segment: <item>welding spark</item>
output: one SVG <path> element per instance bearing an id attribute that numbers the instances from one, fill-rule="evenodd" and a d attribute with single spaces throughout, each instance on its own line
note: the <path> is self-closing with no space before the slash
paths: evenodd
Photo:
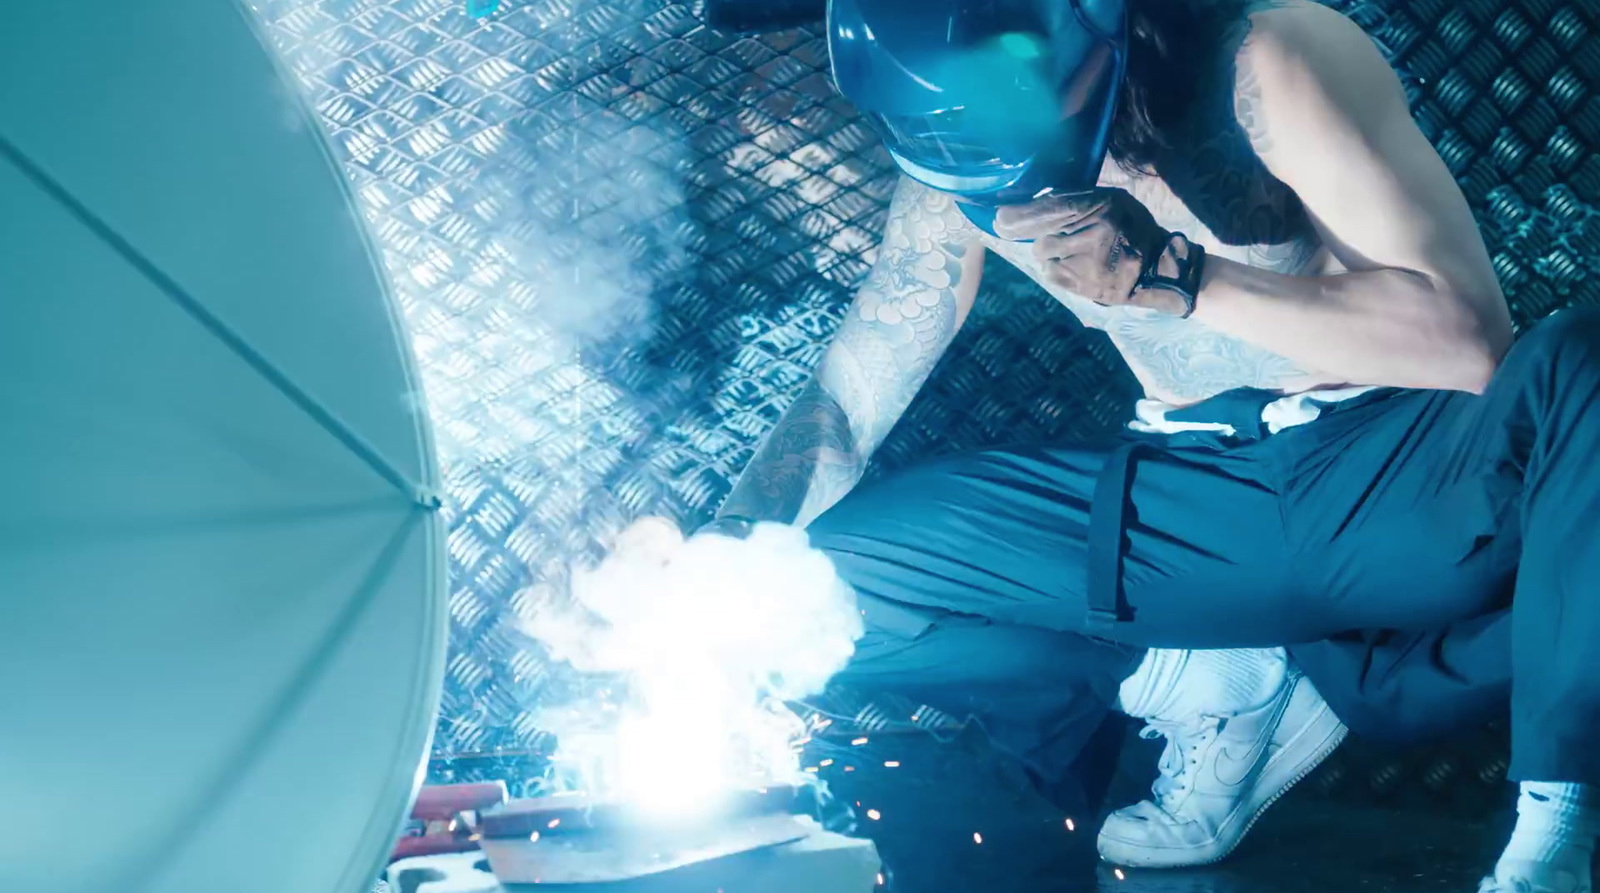
<path id="1" fill-rule="evenodd" d="M 870 820 L 877 821 L 881 819 L 881 813 L 875 809 L 869 809 L 866 814 Z"/>
<path id="2" fill-rule="evenodd" d="M 1115 877 L 1120 881 L 1125 880 L 1125 875 L 1122 869 L 1116 868 L 1114 872 Z"/>
<path id="3" fill-rule="evenodd" d="M 975 844 L 982 845 L 983 839 L 981 833 L 974 832 L 973 837 Z"/>
<path id="4" fill-rule="evenodd" d="M 1071 832 L 1075 831 L 1075 825 L 1072 819 L 1070 817 L 1065 820 L 1065 826 L 1067 831 Z"/>
<path id="5" fill-rule="evenodd" d="M 865 745 L 869 742 L 869 738 L 865 737 L 861 737 L 855 739 L 851 742 L 852 746 L 861 746 Z"/>
<path id="6" fill-rule="evenodd" d="M 887 768 L 897 768 L 901 765 L 899 761 L 886 761 L 883 765 Z"/>
<path id="7" fill-rule="evenodd" d="M 664 817 L 718 808 L 734 790 L 807 781 L 799 749 L 809 742 L 808 723 L 786 705 L 818 693 L 851 656 L 862 629 L 853 592 L 837 576 L 827 556 L 811 548 L 805 531 L 785 524 L 758 524 L 745 540 L 711 534 L 684 537 L 673 522 L 655 519 L 633 525 L 619 539 L 616 550 L 596 568 L 571 572 L 571 609 L 551 608 L 528 621 L 526 631 L 578 671 L 620 680 L 610 711 L 587 701 L 543 710 L 536 723 L 559 741 L 555 760 L 564 782 Z"/>

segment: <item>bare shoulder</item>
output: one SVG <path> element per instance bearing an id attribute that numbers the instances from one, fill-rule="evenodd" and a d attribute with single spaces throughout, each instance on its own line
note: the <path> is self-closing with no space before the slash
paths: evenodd
<path id="1" fill-rule="evenodd" d="M 1248 30 L 1239 50 L 1240 61 L 1267 65 L 1299 63 L 1356 47 L 1376 51 L 1371 39 L 1359 25 L 1339 11 L 1310 0 L 1273 0 L 1257 4 L 1248 16 Z"/>
<path id="2" fill-rule="evenodd" d="M 1235 61 L 1235 115 L 1257 151 L 1264 156 L 1281 147 L 1283 138 L 1297 135 L 1302 141 L 1316 142 L 1321 127 L 1364 107 L 1376 116 L 1404 108 L 1404 96 L 1398 78 L 1369 35 L 1356 23 L 1338 11 L 1308 0 L 1282 0 L 1261 5 L 1249 17 L 1247 32 L 1239 46 Z M 1333 117 L 1326 113 L 1336 109 L 1342 114 Z"/>

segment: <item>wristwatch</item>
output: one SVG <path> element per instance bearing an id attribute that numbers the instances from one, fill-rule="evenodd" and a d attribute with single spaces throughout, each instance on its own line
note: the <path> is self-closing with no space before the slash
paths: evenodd
<path id="1" fill-rule="evenodd" d="M 1144 289 L 1163 289 L 1176 293 L 1184 301 L 1185 311 L 1179 316 L 1186 319 L 1193 315 L 1204 269 L 1205 251 L 1201 245 L 1192 242 L 1180 232 L 1173 232 L 1168 234 L 1162 251 L 1149 253 L 1148 258 L 1134 287 L 1134 292 Z M 1174 249 L 1172 259 L 1178 270 L 1176 276 L 1164 276 L 1159 273 L 1160 260 L 1170 250 Z"/>

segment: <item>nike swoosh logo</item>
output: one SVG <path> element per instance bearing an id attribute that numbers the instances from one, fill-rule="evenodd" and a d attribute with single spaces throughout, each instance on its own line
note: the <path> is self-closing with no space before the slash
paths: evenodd
<path id="1" fill-rule="evenodd" d="M 1293 698 L 1293 688 L 1288 695 L 1278 704 L 1266 726 L 1268 730 L 1255 744 L 1242 759 L 1234 757 L 1225 747 L 1220 748 L 1214 769 L 1214 774 L 1218 781 L 1229 787 L 1241 785 L 1254 769 L 1274 736 L 1276 729 Z M 1238 773 L 1236 777 L 1229 777 L 1236 768 Z M 1298 685 L 1300 680 L 1293 680 L 1290 685 Z"/>

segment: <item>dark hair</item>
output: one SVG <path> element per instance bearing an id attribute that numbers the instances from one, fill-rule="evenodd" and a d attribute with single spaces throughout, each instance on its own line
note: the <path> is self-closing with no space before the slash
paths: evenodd
<path id="1" fill-rule="evenodd" d="M 1215 90 L 1219 77 L 1232 77 L 1232 54 L 1248 27 L 1248 14 L 1260 4 L 1260 0 L 1128 0 L 1129 28 L 1126 75 L 1110 133 L 1109 153 L 1124 169 L 1150 172 L 1174 146 L 1173 139 L 1189 123 L 1207 88 Z"/>

